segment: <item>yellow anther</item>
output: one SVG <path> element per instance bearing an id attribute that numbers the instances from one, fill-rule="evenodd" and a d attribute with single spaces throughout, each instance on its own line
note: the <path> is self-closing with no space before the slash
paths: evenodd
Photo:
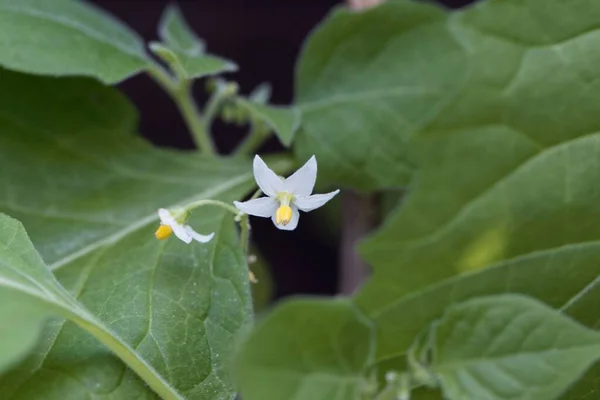
<path id="1" fill-rule="evenodd" d="M 155 233 L 155 237 L 160 240 L 163 240 L 169 237 L 173 232 L 171 227 L 167 225 L 160 225 L 156 232 Z"/>
<path id="2" fill-rule="evenodd" d="M 286 225 L 291 221 L 293 213 L 292 208 L 286 205 L 282 205 L 276 210 L 275 221 L 277 225 Z"/>

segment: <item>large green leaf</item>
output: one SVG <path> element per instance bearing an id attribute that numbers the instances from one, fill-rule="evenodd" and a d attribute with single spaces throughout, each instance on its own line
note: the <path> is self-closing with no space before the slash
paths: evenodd
<path id="1" fill-rule="evenodd" d="M 406 352 L 414 339 L 422 329 L 434 320 L 440 318 L 446 308 L 450 305 L 480 296 L 508 293 L 522 293 L 540 300 L 552 307 L 561 307 L 579 297 L 582 290 L 600 275 L 600 266 L 597 261 L 600 244 L 595 243 L 567 246 L 558 250 L 543 251 L 510 260 L 476 272 L 454 277 L 438 284 L 407 296 L 391 299 L 384 304 L 376 305 L 363 295 L 357 299 L 358 306 L 370 309 L 369 315 L 377 327 L 378 343 L 376 360 L 381 361 L 390 361 L 388 368 L 402 368 Z M 389 281 L 386 287 L 381 286 L 381 290 L 392 291 L 397 282 Z M 586 320 L 575 317 L 588 326 Z M 594 313 L 592 308 L 587 312 Z"/>
<path id="2" fill-rule="evenodd" d="M 144 69 L 147 63 L 143 42 L 134 32 L 104 12 L 86 3 L 75 0 L 0 0 L 0 65 L 12 69 L 31 73 L 49 75 L 83 75 L 95 77 L 107 83 L 116 83 Z"/>
<path id="3" fill-rule="evenodd" d="M 302 128 L 295 140 L 300 159 L 305 159 L 314 154 L 318 155 L 321 177 L 334 183 L 365 189 L 402 186 L 407 184 L 414 168 L 415 158 L 410 152 L 408 142 L 413 135 L 426 125 L 454 98 L 455 92 L 461 88 L 468 73 L 465 51 L 456 41 L 446 23 L 445 13 L 435 7 L 406 1 L 390 1 L 383 5 L 364 12 L 357 12 L 344 8 L 337 8 L 312 35 L 306 44 L 297 69 L 297 100 L 302 112 Z"/>
<path id="4" fill-rule="evenodd" d="M 4 372 L 6 368 L 25 355 L 35 344 L 45 320 L 58 307 L 55 303 L 60 303 L 60 290 L 55 290 L 59 285 L 51 274 L 46 268 L 30 242 L 22 226 L 15 220 L 0 213 L 0 317 L 4 321 L 0 326 L 0 371 Z"/>
<path id="5" fill-rule="evenodd" d="M 154 367 L 185 398 L 232 398 L 233 389 L 225 366 L 228 362 L 234 338 L 250 319 L 251 311 L 247 268 L 231 218 L 216 209 L 195 211 L 190 224 L 202 233 L 217 232 L 209 244 L 185 244 L 174 238 L 159 243 L 152 235 L 158 224 L 155 210 L 197 199 L 210 198 L 228 201 L 242 197 L 254 184 L 250 164 L 247 160 L 224 160 L 204 158 L 194 153 L 155 149 L 132 134 L 137 120 L 131 105 L 114 90 L 87 79 L 42 79 L 0 70 L 0 162 L 1 210 L 23 221 L 34 244 L 64 286 L 95 315 Z M 8 398 L 25 399 L 35 398 L 56 399 L 111 396 L 113 400 L 153 396 L 147 387 L 110 352 L 70 323 L 56 320 L 48 325 L 37 349 L 27 360 L 0 381 L 0 392 Z M 280 170 L 283 164 L 269 163 Z"/>
<path id="6" fill-rule="evenodd" d="M 365 371 L 372 359 L 374 347 L 372 327 L 369 321 L 346 300 L 325 301 L 321 300 L 297 300 L 282 304 L 265 320 L 259 323 L 246 341 L 238 358 L 237 373 L 243 397 L 249 400 L 278 400 L 282 399 L 299 400 L 360 400 L 362 391 L 366 382 Z"/>
<path id="7" fill-rule="evenodd" d="M 597 205 L 597 182 L 600 178 L 599 143 L 597 110 L 600 106 L 600 72 L 592 66 L 600 54 L 597 50 L 600 36 L 593 28 L 590 15 L 600 16 L 600 3 L 583 0 L 566 13 L 563 1 L 488 1 L 450 17 L 447 24 L 469 56 L 468 79 L 458 96 L 412 138 L 411 147 L 419 159 L 413 187 L 400 209 L 387 220 L 382 230 L 362 247 L 362 252 L 375 269 L 374 277 L 360 296 L 366 307 L 373 309 L 434 282 L 459 273 L 478 269 L 494 263 L 544 251 L 558 254 L 563 247 L 597 241 L 600 237 L 600 215 Z M 527 15 L 535 24 L 512 30 L 520 23 L 500 24 L 519 15 Z M 561 23 L 545 17 L 560 14 Z M 553 33 L 540 40 L 540 30 Z M 582 18 L 572 17 L 578 10 L 583 14 Z M 501 25 L 508 31 L 505 35 L 499 32 Z"/>
<path id="8" fill-rule="evenodd" d="M 600 355 L 600 334 L 581 325 L 538 302 L 516 294 L 476 299 L 450 307 L 441 320 L 434 325 L 431 331 L 433 359 L 430 367 L 439 380 L 446 398 L 450 400 L 471 399 L 501 400 L 506 399 L 554 399 L 564 392 Z"/>
<path id="9" fill-rule="evenodd" d="M 600 308 L 600 277 L 592 282 L 581 291 L 579 295 L 573 298 L 562 307 L 563 312 L 569 315 L 587 326 L 596 330 L 600 330 L 600 315 L 598 311 Z M 591 400 L 597 398 L 599 393 L 598 389 L 600 381 L 600 363 L 597 362 L 579 381 L 578 383 L 567 392 L 563 398 L 566 400 Z"/>
<path id="10" fill-rule="evenodd" d="M 164 399 L 179 399 L 180 397 L 170 386 L 148 363 L 117 335 L 99 321 L 77 302 L 58 282 L 47 268 L 34 248 L 21 224 L 8 216 L 0 213 L 0 297 L 2 301 L 0 308 L 0 315 L 6 319 L 0 332 L 2 351 L 0 357 L 0 368 L 3 369 L 16 359 L 21 358 L 35 343 L 45 320 L 52 314 L 59 314 L 78 325 L 77 332 L 86 339 L 96 338 L 126 361 L 130 367 L 143 377 L 148 384 Z M 48 393 L 40 388 L 33 392 L 29 392 L 26 398 L 48 398 Z M 15 392 L 2 390 L 3 399 Z M 70 390 L 63 392 L 63 397 L 76 395 Z M 87 333 L 78 329 L 83 328 Z"/>

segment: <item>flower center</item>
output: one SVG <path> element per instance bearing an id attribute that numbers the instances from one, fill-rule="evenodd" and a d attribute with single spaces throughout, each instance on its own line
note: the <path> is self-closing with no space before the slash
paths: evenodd
<path id="1" fill-rule="evenodd" d="M 276 211 L 275 220 L 276 224 L 285 226 L 286 225 L 290 222 L 292 218 L 293 212 L 290 206 L 286 205 L 281 205 Z"/>
<path id="2" fill-rule="evenodd" d="M 160 240 L 163 240 L 169 237 L 173 232 L 172 228 L 170 226 L 166 225 L 160 225 L 156 232 L 155 233 L 155 237 Z"/>

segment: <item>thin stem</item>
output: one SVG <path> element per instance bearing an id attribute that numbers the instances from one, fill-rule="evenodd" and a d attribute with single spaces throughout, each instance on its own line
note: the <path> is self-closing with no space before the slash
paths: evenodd
<path id="1" fill-rule="evenodd" d="M 231 212 L 236 216 L 240 215 L 240 211 L 234 206 L 218 200 L 207 199 L 203 199 L 190 203 L 185 206 L 185 210 L 189 212 L 190 211 L 196 208 L 207 205 L 211 205 L 218 206 L 227 210 Z"/>
<path id="2" fill-rule="evenodd" d="M 204 122 L 205 130 L 209 131 L 223 101 L 230 95 L 228 87 L 223 88 L 217 87 L 211 96 L 205 108 Z"/>
<path id="3" fill-rule="evenodd" d="M 209 132 L 206 128 L 206 124 L 199 111 L 191 93 L 191 86 L 189 81 L 176 79 L 158 63 L 153 63 L 148 66 L 147 72 L 170 96 L 179 108 L 182 115 L 186 123 L 194 138 L 196 144 L 201 152 L 211 155 L 215 155 L 216 151 Z"/>
<path id="4" fill-rule="evenodd" d="M 246 257 L 248 256 L 249 244 L 249 237 L 250 227 L 249 218 L 248 214 L 244 214 L 241 218 L 240 223 L 241 230 L 240 237 L 241 245 L 243 252 Z"/>
<path id="5" fill-rule="evenodd" d="M 115 354 L 130 368 L 139 376 L 164 400 L 183 400 L 184 398 L 150 365 L 144 360 L 140 358 L 130 346 L 119 338 L 105 327 L 92 316 L 82 316 L 76 313 L 72 313 L 71 317 L 74 322 L 92 335 L 111 350 Z"/>
<path id="6" fill-rule="evenodd" d="M 255 192 L 250 198 L 249 200 L 252 200 L 258 198 L 263 193 L 261 189 L 259 187 Z"/>
<path id="7" fill-rule="evenodd" d="M 269 137 L 269 135 L 264 134 L 256 123 L 253 123 L 249 133 L 242 143 L 234 150 L 233 155 L 245 155 L 255 153 L 257 149 L 261 146 L 265 139 Z"/>

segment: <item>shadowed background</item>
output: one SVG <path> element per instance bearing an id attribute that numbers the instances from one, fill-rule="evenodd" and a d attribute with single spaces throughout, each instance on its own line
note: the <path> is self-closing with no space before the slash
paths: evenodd
<path id="1" fill-rule="evenodd" d="M 327 14 L 331 8 L 343 2 L 331 0 L 189 0 L 177 2 L 188 22 L 198 35 L 206 41 L 208 52 L 233 60 L 239 65 L 240 71 L 224 76 L 239 83 L 242 93 L 246 94 L 263 81 L 272 84 L 272 104 L 290 104 L 293 99 L 294 66 L 304 40 L 310 32 Z M 339 221 L 337 217 L 323 219 L 324 212 L 339 210 L 339 199 L 325 211 L 303 214 L 298 228 L 292 232 L 277 231 L 269 219 L 251 218 L 256 247 L 269 262 L 274 285 L 274 297 L 278 298 L 293 294 L 335 294 L 338 286 Z M 140 133 L 157 145 L 191 150 L 193 142 L 175 106 L 164 92 L 150 79 L 143 75 L 138 75 L 118 85 L 136 105 L 140 114 Z M 95 0 L 91 2 L 111 13 L 131 27 L 147 41 L 158 39 L 156 32 L 160 17 L 166 5 L 174 2 L 165 0 Z M 217 122 L 214 126 L 214 139 L 221 152 L 229 152 L 244 136 L 246 130 Z M 474 0 L 446 0 L 438 2 L 454 9 L 470 3 Z M 195 97 L 201 104 L 206 98 L 202 81 L 194 86 Z M 260 151 L 265 152 L 282 149 L 273 138 Z"/>

